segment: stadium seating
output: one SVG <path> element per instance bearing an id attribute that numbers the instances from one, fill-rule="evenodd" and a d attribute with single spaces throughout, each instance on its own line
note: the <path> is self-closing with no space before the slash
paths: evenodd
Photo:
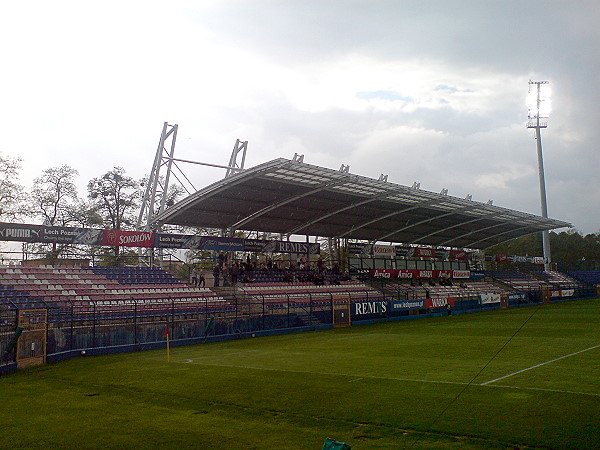
<path id="1" fill-rule="evenodd" d="M 506 286 L 519 292 L 530 291 L 539 291 L 545 287 L 552 287 L 551 283 L 537 278 L 530 274 L 514 270 L 509 271 L 484 271 L 485 275 L 499 281 L 503 282 Z"/>
<path id="2" fill-rule="evenodd" d="M 212 311 L 223 310 L 231 310 L 231 304 L 208 288 L 189 287 L 161 269 L 128 267 L 122 268 L 106 267 L 40 266 L 35 267 L 21 266 L 10 267 L 0 267 L 0 297 L 8 302 L 18 303 L 21 307 L 38 307 L 42 304 L 52 308 L 72 308 L 74 312 L 110 307 L 115 309 L 117 305 L 169 304 L 189 308 L 204 308 Z"/>
<path id="3" fill-rule="evenodd" d="M 254 301 L 259 302 L 264 301 L 268 308 L 290 307 L 301 307 L 311 305 L 328 305 L 332 299 L 343 296 L 355 301 L 378 299 L 382 298 L 382 293 L 362 283 L 352 281 L 342 282 L 335 284 L 316 285 L 309 282 L 284 283 L 280 281 L 269 283 L 248 283 L 240 285 L 241 292 Z"/>
<path id="4" fill-rule="evenodd" d="M 544 280 L 550 284 L 555 288 L 566 289 L 573 289 L 581 287 L 581 283 L 569 276 L 555 271 L 542 271 L 538 272 L 533 272 L 536 276 Z"/>
<path id="5" fill-rule="evenodd" d="M 568 275 L 587 284 L 596 285 L 600 284 L 600 271 L 568 271 Z"/>
<path id="6" fill-rule="evenodd" d="M 486 281 L 464 280 L 460 280 L 462 283 L 447 286 L 436 284 L 431 285 L 427 282 L 415 285 L 403 280 L 401 281 L 391 282 L 387 283 L 387 290 L 394 289 L 393 297 L 397 297 L 408 300 L 414 299 L 437 298 L 451 297 L 456 298 L 460 298 L 475 297 L 481 294 L 498 293 L 505 293 L 510 290 L 497 285 L 492 282 Z"/>

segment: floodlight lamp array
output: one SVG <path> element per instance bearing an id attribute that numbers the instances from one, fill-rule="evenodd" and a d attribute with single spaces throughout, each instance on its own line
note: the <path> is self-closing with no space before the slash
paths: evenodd
<path id="1" fill-rule="evenodd" d="M 548 118 L 551 111 L 551 101 L 550 97 L 551 93 L 551 89 L 548 81 L 539 81 L 537 82 L 529 81 L 529 92 L 526 99 L 526 103 L 528 110 L 528 120 L 536 120 L 540 118 Z"/>

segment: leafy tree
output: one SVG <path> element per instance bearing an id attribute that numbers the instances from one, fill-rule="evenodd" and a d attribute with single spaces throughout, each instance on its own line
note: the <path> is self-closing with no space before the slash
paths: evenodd
<path id="1" fill-rule="evenodd" d="M 140 183 L 125 174 L 125 169 L 117 167 L 100 177 L 91 179 L 88 184 L 88 196 L 91 202 L 90 219 L 92 223 L 113 229 L 122 229 L 133 228 L 136 223 L 136 213 L 139 207 L 139 202 L 141 195 Z"/>
<path id="2" fill-rule="evenodd" d="M 97 178 L 90 180 L 88 184 L 88 196 L 90 200 L 90 206 L 88 220 L 90 224 L 112 229 L 131 229 L 135 227 L 141 194 L 141 184 L 125 174 L 125 169 L 116 166 L 114 169 Z M 114 260 L 111 264 L 117 264 L 121 262 L 119 247 L 114 247 Z"/>
<path id="3" fill-rule="evenodd" d="M 553 232 L 549 233 L 551 252 L 553 262 L 559 263 L 562 269 L 585 269 L 596 270 L 597 266 L 600 261 L 600 234 L 589 234 L 585 236 L 573 229 L 567 231 L 563 231 L 559 233 Z M 537 256 L 541 256 L 543 252 L 540 232 L 526 236 L 521 237 L 486 249 L 486 253 L 491 254 L 522 255 Z M 509 263 L 505 263 L 506 269 L 513 266 Z"/>
<path id="4" fill-rule="evenodd" d="M 5 221 L 11 221 L 16 220 L 26 214 L 25 194 L 23 187 L 18 180 L 21 167 L 21 158 L 17 158 L 5 157 L 0 155 L 0 220 Z"/>

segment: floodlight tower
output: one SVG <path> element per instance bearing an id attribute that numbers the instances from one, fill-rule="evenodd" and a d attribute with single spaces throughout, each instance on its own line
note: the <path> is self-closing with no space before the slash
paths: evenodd
<path id="1" fill-rule="evenodd" d="M 541 128 L 547 128 L 547 122 L 541 122 L 540 118 L 548 118 L 551 109 L 549 81 L 533 81 L 529 80 L 529 92 L 527 97 L 528 117 L 527 128 L 535 128 L 535 137 L 537 145 L 538 164 L 542 217 L 548 218 L 543 158 L 542 153 Z M 545 261 L 544 267 L 546 271 L 550 270 L 551 253 L 549 235 L 548 230 L 542 231 L 543 254 Z"/>

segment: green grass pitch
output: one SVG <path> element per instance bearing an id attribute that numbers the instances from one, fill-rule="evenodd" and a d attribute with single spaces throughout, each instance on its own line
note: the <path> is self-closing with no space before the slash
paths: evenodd
<path id="1" fill-rule="evenodd" d="M 166 350 L 81 358 L 29 369 L 0 378 L 0 448 L 189 448 L 320 449 L 326 436 L 349 443 L 354 450 L 376 448 L 600 448 L 600 299 L 592 299 L 514 309 L 410 321 L 391 322 L 321 331 L 172 348 L 170 364 L 166 362 Z"/>

